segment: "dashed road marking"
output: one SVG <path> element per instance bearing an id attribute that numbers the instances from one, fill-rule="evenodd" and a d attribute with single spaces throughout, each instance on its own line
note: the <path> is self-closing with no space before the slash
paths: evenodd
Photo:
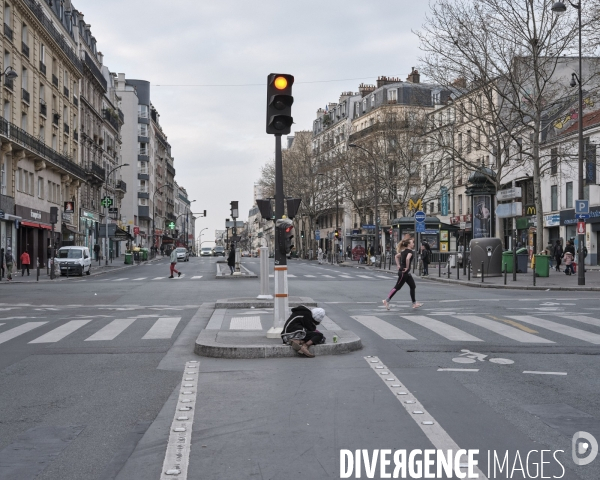
<path id="1" fill-rule="evenodd" d="M 53 343 L 61 340 L 78 329 L 82 327 L 92 320 L 73 320 L 62 325 L 39 337 L 29 342 L 30 344 L 41 343 Z"/>
<path id="2" fill-rule="evenodd" d="M 567 372 L 555 372 L 535 371 L 523 371 L 523 374 L 529 374 L 548 375 L 554 375 L 563 376 L 567 375 Z"/>

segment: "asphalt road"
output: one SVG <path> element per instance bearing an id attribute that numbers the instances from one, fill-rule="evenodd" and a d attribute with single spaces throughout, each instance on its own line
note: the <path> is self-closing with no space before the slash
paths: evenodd
<path id="1" fill-rule="evenodd" d="M 207 359 L 193 355 L 193 342 L 212 314 L 211 303 L 218 299 L 258 295 L 259 279 L 215 279 L 216 258 L 194 258 L 178 266 L 183 276 L 170 280 L 167 259 L 99 275 L 37 284 L 0 284 L 0 479 L 138 480 L 160 479 L 185 361 L 200 360 L 188 479 L 311 479 L 340 478 L 340 451 L 388 449 L 430 449 L 443 444 L 478 450 L 479 469 L 488 475 L 488 451 L 508 460 L 503 472 L 487 478 L 533 478 L 542 450 L 552 451 L 544 457 L 544 477 L 593 480 L 600 478 L 600 458 L 586 466 L 575 466 L 571 457 L 571 436 L 582 429 L 600 439 L 600 387 L 598 357 L 600 350 L 600 317 L 597 292 L 582 293 L 478 289 L 417 281 L 417 299 L 425 304 L 418 310 L 412 310 L 407 290 L 397 293 L 388 312 L 381 303 L 393 285 L 395 276 L 291 260 L 289 268 L 289 294 L 314 298 L 336 324 L 361 336 L 364 350 L 343 356 L 260 360 Z M 244 259 L 246 267 L 258 273 L 258 259 Z M 369 477 L 362 464 L 362 478 L 383 478 L 378 465 L 374 477 Z"/>

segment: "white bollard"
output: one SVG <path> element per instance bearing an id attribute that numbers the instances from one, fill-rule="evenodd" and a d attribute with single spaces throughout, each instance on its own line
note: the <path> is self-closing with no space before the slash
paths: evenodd
<path id="1" fill-rule="evenodd" d="M 267 247 L 259 247 L 260 269 L 260 295 L 256 298 L 261 299 L 273 299 L 273 296 L 269 294 L 269 255 Z"/>
<path id="2" fill-rule="evenodd" d="M 279 338 L 286 320 L 289 313 L 288 289 L 287 278 L 287 265 L 275 265 L 274 272 L 275 295 L 274 304 L 274 326 L 267 331 L 267 338 Z"/>
<path id="3" fill-rule="evenodd" d="M 240 267 L 241 261 L 241 250 L 240 248 L 236 248 L 235 253 L 235 266 L 233 276 L 238 276 L 242 275 Z"/>

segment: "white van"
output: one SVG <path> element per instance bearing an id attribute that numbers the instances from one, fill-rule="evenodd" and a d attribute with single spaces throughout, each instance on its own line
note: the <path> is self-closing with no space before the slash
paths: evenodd
<path id="1" fill-rule="evenodd" d="M 84 272 L 88 275 L 90 275 L 92 261 L 89 249 L 87 247 L 77 246 L 66 246 L 59 249 L 56 253 L 56 262 L 60 269 L 61 275 L 74 274 L 82 276 Z"/>

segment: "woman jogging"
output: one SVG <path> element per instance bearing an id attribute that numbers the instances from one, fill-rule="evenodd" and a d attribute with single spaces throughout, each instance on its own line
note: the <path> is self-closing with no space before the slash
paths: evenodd
<path id="1" fill-rule="evenodd" d="M 412 304 L 412 308 L 418 308 L 422 306 L 422 304 L 416 302 L 416 298 L 415 294 L 416 290 L 416 286 L 412 275 L 410 274 L 411 262 L 414 256 L 413 247 L 414 249 L 414 239 L 410 238 L 401 241 L 397 246 L 397 253 L 395 256 L 395 261 L 399 270 L 399 277 L 397 283 L 388 295 L 387 299 L 383 299 L 383 303 L 388 311 L 390 307 L 389 303 L 396 292 L 400 290 L 405 283 L 409 285 Z"/>

